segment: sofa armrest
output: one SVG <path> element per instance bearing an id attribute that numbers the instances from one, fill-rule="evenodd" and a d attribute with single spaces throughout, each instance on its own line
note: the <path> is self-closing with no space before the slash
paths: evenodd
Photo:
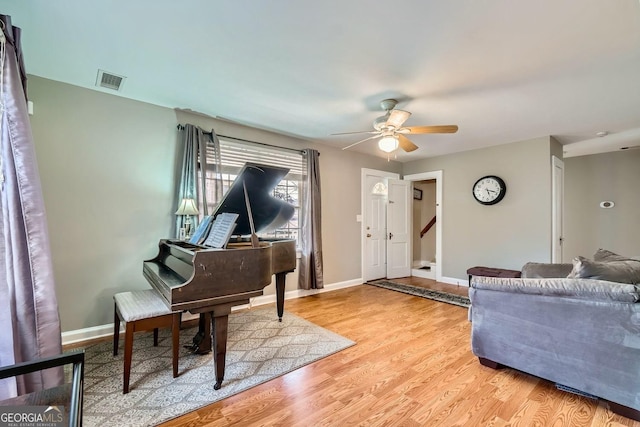
<path id="1" fill-rule="evenodd" d="M 635 285 L 593 279 L 567 278 L 540 278 L 536 279 L 530 278 L 507 278 L 477 277 L 473 276 L 470 286 L 475 290 L 485 290 L 525 294 L 564 297 L 596 301 L 613 301 L 631 303 L 640 302 L 640 289 Z"/>
<path id="2" fill-rule="evenodd" d="M 522 278 L 566 278 L 572 270 L 574 264 L 570 263 L 542 263 L 528 262 L 522 268 Z"/>

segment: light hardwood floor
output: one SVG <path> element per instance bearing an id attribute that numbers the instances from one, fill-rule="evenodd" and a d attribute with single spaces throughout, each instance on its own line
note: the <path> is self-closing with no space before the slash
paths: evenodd
<path id="1" fill-rule="evenodd" d="M 346 426 L 350 425 L 379 426 L 627 426 L 640 427 L 640 423 L 616 415 L 597 402 L 556 390 L 552 383 L 510 369 L 494 370 L 480 365 L 470 350 L 470 325 L 465 308 L 429 300 L 367 285 L 363 285 L 285 302 L 285 310 L 356 341 L 357 345 L 256 387 L 163 424 L 164 427 L 187 426 Z M 419 284 L 445 288 L 449 285 L 426 281 Z M 466 293 L 467 289 L 454 287 L 457 292 Z"/>

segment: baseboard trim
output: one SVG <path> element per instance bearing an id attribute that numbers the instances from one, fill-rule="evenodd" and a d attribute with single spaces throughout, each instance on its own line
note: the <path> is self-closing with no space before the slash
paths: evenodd
<path id="1" fill-rule="evenodd" d="M 62 341 L 62 345 L 76 344 L 77 343 L 113 335 L 114 323 L 92 327 L 69 331 L 63 332 L 61 333 Z"/>
<path id="2" fill-rule="evenodd" d="M 435 280 L 435 271 L 431 270 L 424 270 L 417 268 L 413 268 L 411 271 L 411 275 L 417 277 L 428 279 Z"/>
<path id="3" fill-rule="evenodd" d="M 62 341 L 62 345 L 69 345 L 111 336 L 113 335 L 114 323 L 64 332 L 61 333 Z M 321 289 L 304 290 L 300 289 L 285 292 L 285 300 L 294 299 L 355 286 L 363 284 L 363 280 L 360 278 L 349 280 L 328 285 Z M 273 294 L 256 297 L 250 300 L 250 304 L 246 304 L 238 306 L 232 308 L 232 312 L 244 309 L 268 304 L 276 302 L 276 296 Z M 183 321 L 191 320 L 199 317 L 197 315 L 186 313 L 182 317 Z M 124 330 L 124 324 L 121 328 L 122 333 Z"/>
<path id="4" fill-rule="evenodd" d="M 336 283 L 328 285 L 321 289 L 315 289 L 307 290 L 299 289 L 285 292 L 285 300 L 300 298 L 304 297 L 346 288 L 361 285 L 364 281 L 361 278 L 357 279 Z M 250 304 L 251 307 L 274 303 L 276 302 L 276 298 L 275 294 L 271 294 L 252 298 Z"/>
<path id="5" fill-rule="evenodd" d="M 449 277 L 442 276 L 439 281 L 443 283 L 445 283 L 455 285 L 468 287 L 468 279 L 461 279 Z"/>

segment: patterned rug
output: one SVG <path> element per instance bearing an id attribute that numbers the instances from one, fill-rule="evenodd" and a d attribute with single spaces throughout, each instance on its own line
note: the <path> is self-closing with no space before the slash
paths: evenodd
<path id="1" fill-rule="evenodd" d="M 275 307 L 261 307 L 229 315 L 229 319 L 225 377 L 220 390 L 214 390 L 215 370 L 211 355 L 193 355 L 181 346 L 190 343 L 198 328 L 183 329 L 180 334 L 181 345 L 178 378 L 172 378 L 171 338 L 169 329 L 160 330 L 159 346 L 154 348 L 152 332 L 135 334 L 131 374 L 130 393 L 122 395 L 123 367 L 123 333 L 121 337 L 119 355 L 114 357 L 112 353 L 112 342 L 102 342 L 85 348 L 85 373 L 83 423 L 85 427 L 98 426 L 102 427 L 151 426 L 168 420 L 230 396 L 267 381 L 354 345 L 354 342 L 285 311 L 283 322 L 278 322 Z"/>
<path id="2" fill-rule="evenodd" d="M 416 286 L 398 283 L 387 280 L 376 280 L 378 281 L 368 282 L 366 284 L 380 287 L 413 295 L 425 298 L 447 303 L 464 307 L 470 307 L 470 301 L 468 297 L 453 294 L 435 290 L 428 289 Z"/>

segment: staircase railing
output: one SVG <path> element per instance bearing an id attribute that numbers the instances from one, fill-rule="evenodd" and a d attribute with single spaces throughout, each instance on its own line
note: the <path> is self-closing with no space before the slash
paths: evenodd
<path id="1" fill-rule="evenodd" d="M 436 216 L 434 216 L 431 220 L 422 230 L 420 234 L 420 238 L 421 238 L 435 225 L 436 221 Z"/>

